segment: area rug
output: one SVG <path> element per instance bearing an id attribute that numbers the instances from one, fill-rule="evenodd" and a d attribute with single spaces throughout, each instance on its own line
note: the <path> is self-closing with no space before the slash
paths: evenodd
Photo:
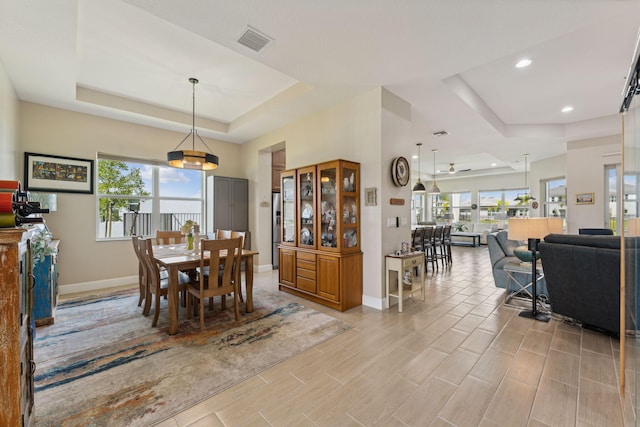
<path id="1" fill-rule="evenodd" d="M 37 328 L 34 349 L 37 369 L 35 375 L 36 426 L 148 426 L 161 421 L 239 382 L 349 329 L 349 324 L 291 301 L 277 293 L 257 289 L 254 293 L 254 312 L 245 315 L 243 303 L 241 319 L 236 322 L 228 298 L 226 311 L 221 311 L 218 298 L 213 312 L 207 311 L 206 331 L 200 332 L 198 319 L 186 320 L 184 308 L 179 309 L 181 322 L 178 334 L 169 337 L 166 301 L 162 301 L 159 324 L 155 329 L 151 327 L 151 317 L 142 317 L 136 294 L 130 291 L 66 302 L 58 306 L 54 325 Z"/>

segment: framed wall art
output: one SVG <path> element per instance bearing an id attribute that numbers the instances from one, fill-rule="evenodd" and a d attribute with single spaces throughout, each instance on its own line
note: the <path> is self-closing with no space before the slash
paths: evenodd
<path id="1" fill-rule="evenodd" d="M 25 152 L 24 177 L 25 185 L 25 189 L 31 191 L 56 192 L 81 193 L 93 194 L 94 190 L 94 160 L 83 159 Z"/>
<path id="2" fill-rule="evenodd" d="M 577 193 L 576 196 L 576 203 L 577 205 L 588 204 L 593 204 L 594 202 L 594 193 Z"/>
<path id="3" fill-rule="evenodd" d="M 377 188 L 375 187 L 367 187 L 369 188 L 365 188 L 365 206 L 376 206 L 377 204 Z"/>

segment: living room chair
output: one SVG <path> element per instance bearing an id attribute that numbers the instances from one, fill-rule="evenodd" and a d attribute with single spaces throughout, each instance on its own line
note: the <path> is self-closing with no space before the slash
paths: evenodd
<path id="1" fill-rule="evenodd" d="M 152 323 L 152 327 L 156 326 L 158 321 L 160 306 L 160 297 L 166 297 L 168 294 L 168 285 L 169 281 L 168 277 L 162 278 L 160 269 L 154 258 L 153 251 L 153 239 L 138 239 L 139 251 L 144 263 L 146 277 L 148 285 L 146 290 L 145 303 L 143 314 L 148 315 L 150 310 L 152 295 L 154 300 L 154 317 Z M 182 272 L 178 272 L 178 289 L 186 298 L 186 285 L 191 281 L 190 276 Z"/>
<path id="2" fill-rule="evenodd" d="M 187 318 L 191 319 L 192 313 L 191 309 L 192 299 L 195 298 L 199 300 L 198 310 L 199 308 L 200 329 L 204 331 L 204 298 L 212 299 L 216 296 L 221 296 L 221 309 L 226 310 L 226 295 L 233 293 L 235 319 L 239 320 L 239 314 L 238 293 L 240 277 L 240 263 L 242 251 L 242 238 L 233 239 L 202 240 L 201 245 L 202 254 L 200 264 L 200 274 L 198 280 L 190 282 L 187 287 Z M 218 271 L 218 275 L 201 274 L 207 270 L 211 272 Z M 209 258 L 205 259 L 205 251 L 209 252 Z"/>
<path id="3" fill-rule="evenodd" d="M 156 241 L 158 245 L 173 245 L 183 243 L 185 243 L 186 236 L 180 231 L 164 231 L 158 230 L 156 234 Z"/>

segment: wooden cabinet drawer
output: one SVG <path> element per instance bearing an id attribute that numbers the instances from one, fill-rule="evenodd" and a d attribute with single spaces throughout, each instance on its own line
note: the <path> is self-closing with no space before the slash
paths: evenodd
<path id="1" fill-rule="evenodd" d="M 298 269 L 303 269 L 310 270 L 315 272 L 316 270 L 316 264 L 315 259 L 313 262 L 311 261 L 306 260 L 302 259 L 298 259 L 297 261 L 297 265 Z"/>
<path id="2" fill-rule="evenodd" d="M 315 265 L 316 259 L 316 255 L 317 254 L 300 251 L 298 251 L 297 254 L 297 259 L 298 261 L 303 260 L 309 261 L 314 263 Z"/>
<path id="3" fill-rule="evenodd" d="M 308 292 L 315 293 L 316 293 L 316 280 L 314 279 L 309 279 L 304 277 L 298 276 L 297 279 L 297 288 Z"/>
<path id="4" fill-rule="evenodd" d="M 416 257 L 412 257 L 414 258 L 411 258 L 403 260 L 402 265 L 403 268 L 407 268 L 414 267 L 418 265 L 421 265 L 422 263 L 420 259 Z"/>
<path id="5" fill-rule="evenodd" d="M 298 268 L 297 272 L 297 276 L 313 280 L 317 279 L 316 278 L 316 271 L 314 270 L 310 270 Z"/>

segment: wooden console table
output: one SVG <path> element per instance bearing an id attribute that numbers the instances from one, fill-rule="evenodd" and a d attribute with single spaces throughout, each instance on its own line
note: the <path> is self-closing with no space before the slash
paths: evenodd
<path id="1" fill-rule="evenodd" d="M 387 307 L 390 308 L 390 297 L 398 298 L 398 311 L 402 313 L 403 307 L 404 287 L 410 285 L 405 285 L 403 282 L 404 271 L 411 270 L 412 282 L 407 293 L 411 297 L 417 290 L 421 291 L 423 302 L 425 299 L 424 276 L 425 266 L 425 260 L 423 251 L 401 255 L 389 255 L 385 256 L 386 271 L 385 272 Z M 397 289 L 394 293 L 390 289 L 390 275 L 391 271 L 397 271 Z M 415 278 L 414 269 L 419 268 L 419 275 Z M 418 281 L 418 288 L 415 288 L 416 281 Z"/>

